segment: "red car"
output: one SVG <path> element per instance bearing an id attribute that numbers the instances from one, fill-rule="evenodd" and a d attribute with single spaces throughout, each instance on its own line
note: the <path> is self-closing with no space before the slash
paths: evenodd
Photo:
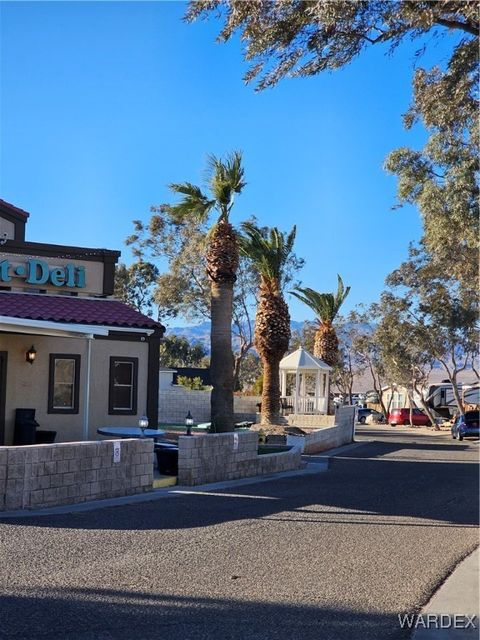
<path id="1" fill-rule="evenodd" d="M 410 425 L 410 408 L 402 408 L 400 409 L 393 409 L 389 415 L 388 422 L 392 425 Z M 423 411 L 417 408 L 412 408 L 412 426 L 430 426 L 430 419 Z"/>

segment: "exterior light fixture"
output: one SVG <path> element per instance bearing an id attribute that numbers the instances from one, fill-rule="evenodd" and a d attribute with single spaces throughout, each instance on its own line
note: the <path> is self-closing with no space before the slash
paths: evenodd
<path id="1" fill-rule="evenodd" d="M 192 427 L 194 423 L 194 420 L 189 410 L 188 413 L 185 419 L 186 431 L 186 435 L 191 436 L 192 434 Z"/>
<path id="2" fill-rule="evenodd" d="M 26 362 L 31 363 L 32 365 L 35 360 L 37 351 L 36 353 L 36 351 L 33 345 L 32 345 L 30 349 L 26 352 Z"/>
<path id="3" fill-rule="evenodd" d="M 148 428 L 149 424 L 148 416 L 144 415 L 141 418 L 140 416 L 138 423 L 142 433 L 142 437 L 144 437 L 144 430 Z"/>

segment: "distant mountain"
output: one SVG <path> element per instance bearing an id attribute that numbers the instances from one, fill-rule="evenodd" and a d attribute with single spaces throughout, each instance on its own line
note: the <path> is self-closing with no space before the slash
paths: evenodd
<path id="1" fill-rule="evenodd" d="M 210 321 L 206 321 L 200 324 L 183 327 L 167 327 L 166 335 L 175 335 L 185 337 L 191 342 L 198 341 L 206 348 L 208 353 L 210 353 Z M 291 320 L 291 328 L 292 332 L 296 331 L 300 331 L 305 323 L 305 321 L 299 321 Z"/>

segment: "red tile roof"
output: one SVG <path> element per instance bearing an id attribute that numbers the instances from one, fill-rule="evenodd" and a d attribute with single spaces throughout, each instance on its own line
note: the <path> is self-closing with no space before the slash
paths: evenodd
<path id="1" fill-rule="evenodd" d="M 92 299 L 69 296 L 58 296 L 43 294 L 25 294 L 9 292 L 0 292 L 0 316 L 64 323 L 74 323 L 92 325 L 100 325 L 131 328 L 163 329 L 161 324 L 133 309 L 121 301 L 106 299 Z"/>

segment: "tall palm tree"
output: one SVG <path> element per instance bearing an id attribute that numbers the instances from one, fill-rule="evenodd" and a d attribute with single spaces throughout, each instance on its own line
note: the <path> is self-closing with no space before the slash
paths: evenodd
<path id="1" fill-rule="evenodd" d="M 296 232 L 295 225 L 288 235 L 281 232 L 275 227 L 270 229 L 259 229 L 255 224 L 247 222 L 242 224 L 243 235 L 240 239 L 240 252 L 251 260 L 259 275 L 259 300 L 257 308 L 254 337 L 254 344 L 262 361 L 263 369 L 262 414 L 261 422 L 266 425 L 279 423 L 280 411 L 280 385 L 279 364 L 288 348 L 291 333 L 289 311 L 282 292 L 284 269 L 293 248 Z"/>
<path id="2" fill-rule="evenodd" d="M 316 320 L 318 324 L 315 335 L 314 348 L 314 355 L 322 360 L 328 365 L 333 366 L 338 362 L 338 339 L 332 323 L 337 315 L 340 308 L 347 296 L 351 288 L 350 286 L 345 288 L 341 277 L 337 274 L 338 280 L 338 286 L 336 294 L 330 293 L 320 293 L 310 288 L 302 288 L 298 287 L 291 293 L 311 308 L 317 316 Z"/>
<path id="3" fill-rule="evenodd" d="M 168 186 L 173 192 L 182 196 L 180 201 L 172 205 L 163 205 L 161 209 L 177 222 L 186 222 L 190 219 L 206 220 L 211 212 L 215 211 L 218 216 L 208 234 L 205 256 L 207 273 L 211 286 L 211 356 L 210 371 L 212 387 L 211 402 L 211 423 L 215 432 L 234 431 L 233 400 L 233 360 L 231 335 L 233 288 L 235 282 L 239 259 L 237 235 L 229 219 L 236 194 L 240 194 L 245 185 L 241 152 L 234 152 L 222 160 L 210 155 L 208 160 L 207 177 L 208 194 L 204 193 L 199 187 L 187 182 L 183 183 L 174 183 Z"/>

